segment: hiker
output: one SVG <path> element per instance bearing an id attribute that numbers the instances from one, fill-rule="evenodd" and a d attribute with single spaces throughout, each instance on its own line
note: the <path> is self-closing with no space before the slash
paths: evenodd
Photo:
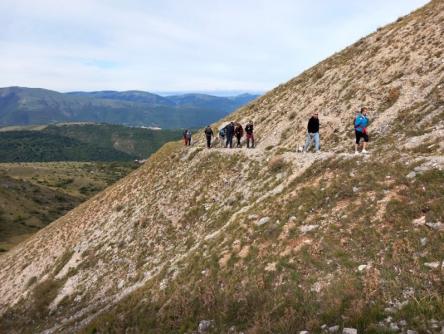
<path id="1" fill-rule="evenodd" d="M 187 136 L 188 129 L 185 129 L 183 132 L 184 145 L 187 146 L 188 143 Z"/>
<path id="2" fill-rule="evenodd" d="M 219 140 L 222 146 L 223 146 L 225 142 L 226 132 L 226 127 L 223 127 L 223 128 L 219 130 Z"/>
<path id="3" fill-rule="evenodd" d="M 361 137 L 364 140 L 362 146 L 363 146 L 362 153 L 366 154 L 368 152 L 366 149 L 369 139 L 367 131 L 367 127 L 369 122 L 368 115 L 367 117 L 368 108 L 366 107 L 362 107 L 360 113 L 355 117 L 354 124 L 355 133 L 356 139 L 355 150 L 355 154 L 359 154 L 358 148 L 359 149 Z"/>
<path id="4" fill-rule="evenodd" d="M 250 120 L 246 126 L 245 128 L 246 136 L 247 148 L 250 148 L 250 140 L 251 142 L 251 148 L 254 148 L 254 139 L 253 128 L 253 124 L 251 120 Z"/>
<path id="5" fill-rule="evenodd" d="M 214 134 L 212 129 L 209 124 L 205 129 L 205 133 L 207 144 L 207 148 L 211 148 L 211 141 L 213 136 L 214 138 Z"/>
<path id="6" fill-rule="evenodd" d="M 230 148 L 232 148 L 233 134 L 234 136 L 235 127 L 233 122 L 230 122 L 225 128 L 226 143 L 225 145 L 226 149 L 229 145 Z"/>
<path id="7" fill-rule="evenodd" d="M 313 139 L 315 143 L 315 148 L 316 152 L 319 152 L 320 147 L 319 126 L 319 122 L 318 113 L 314 113 L 308 122 L 306 140 L 303 150 L 304 153 L 306 153 L 312 141 Z"/>
<path id="8" fill-rule="evenodd" d="M 192 134 L 190 130 L 188 129 L 187 128 L 185 135 L 186 139 L 185 140 L 185 145 L 187 146 L 191 146 L 191 142 Z"/>
<path id="9" fill-rule="evenodd" d="M 235 133 L 234 131 L 237 141 L 237 147 L 241 147 L 241 138 L 243 137 L 243 133 L 244 131 L 242 125 L 239 123 L 237 123 L 235 129 Z"/>

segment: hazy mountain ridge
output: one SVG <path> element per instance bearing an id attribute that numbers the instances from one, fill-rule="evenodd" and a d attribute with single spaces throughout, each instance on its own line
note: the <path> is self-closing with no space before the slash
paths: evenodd
<path id="1" fill-rule="evenodd" d="M 167 128 L 199 127 L 215 121 L 226 115 L 242 105 L 258 97 L 253 95 L 227 98 L 196 94 L 193 103 L 182 104 L 169 98 L 142 91 L 128 91 L 124 92 L 110 91 L 61 93 L 39 88 L 8 87 L 0 89 L 0 125 L 14 125 L 45 124 L 55 122 L 101 122 L 118 124 L 156 126 Z M 209 99 L 213 103 L 206 103 Z"/>
<path id="2" fill-rule="evenodd" d="M 204 319 L 214 332 L 293 333 L 304 330 L 322 332 L 324 328 L 355 327 L 361 332 L 382 333 L 395 330 L 439 333 L 444 319 L 442 288 L 444 210 L 443 205 L 444 70 L 442 42 L 444 15 L 444 1 L 436 0 L 423 8 L 381 29 L 329 58 L 217 123 L 215 127 L 229 120 L 254 120 L 258 144 L 255 150 L 205 149 L 203 134 L 198 135 L 194 147 L 187 149 L 177 142 L 166 145 L 138 170 L 1 257 L 0 311 L 4 330 L 54 332 L 194 332 Z M 371 108 L 370 144 L 371 156 L 354 155 L 353 120 L 356 110 L 364 104 Z M 320 112 L 322 153 L 302 155 L 294 151 L 304 140 L 307 119 L 314 112 Z"/>

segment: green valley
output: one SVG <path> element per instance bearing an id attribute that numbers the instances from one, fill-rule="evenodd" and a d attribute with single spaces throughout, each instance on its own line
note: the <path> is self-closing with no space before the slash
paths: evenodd
<path id="1" fill-rule="evenodd" d="M 166 142 L 179 139 L 181 135 L 182 130 L 158 130 L 129 127 L 118 125 L 86 123 L 66 123 L 46 126 L 12 127 L 0 129 L 0 162 L 38 162 L 61 161 L 127 161 L 137 159 L 145 159 L 159 148 Z"/>

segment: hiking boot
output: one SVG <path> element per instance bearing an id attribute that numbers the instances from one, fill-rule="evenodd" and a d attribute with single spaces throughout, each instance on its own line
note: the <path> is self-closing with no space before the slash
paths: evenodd
<path id="1" fill-rule="evenodd" d="M 359 151 L 355 151 L 355 155 L 358 155 L 359 153 Z"/>
<path id="2" fill-rule="evenodd" d="M 369 152 L 368 151 L 364 149 L 365 150 L 362 150 L 363 155 L 364 154 L 368 154 Z"/>

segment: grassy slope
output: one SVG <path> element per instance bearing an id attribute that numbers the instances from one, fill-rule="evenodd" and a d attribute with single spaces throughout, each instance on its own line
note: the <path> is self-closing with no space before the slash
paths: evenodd
<path id="1" fill-rule="evenodd" d="M 131 163 L 122 162 L 108 163 L 54 162 L 50 163 L 0 163 L 0 251 L 6 251 L 78 205 L 129 173 L 138 166 Z"/>
<path id="2" fill-rule="evenodd" d="M 254 333 L 295 333 L 306 328 L 317 333 L 323 324 L 357 328 L 360 333 L 381 333 L 386 331 L 379 323 L 390 315 L 395 321 L 406 320 L 406 327 L 422 331 L 431 330 L 429 319 L 444 319 L 444 312 L 442 276 L 440 270 L 427 269 L 423 264 L 444 258 L 444 235 L 424 226 L 412 227 L 411 221 L 424 215 L 427 221 L 442 221 L 444 217 L 442 201 L 444 172 L 429 171 L 412 180 L 405 177 L 415 165 L 391 164 L 392 158 L 375 162 L 359 159 L 333 159 L 317 163 L 297 179 L 282 193 L 245 212 L 221 235 L 200 245 L 203 252 L 196 252 L 177 267 L 184 269 L 164 291 L 156 290 L 170 275 L 164 272 L 91 323 L 82 333 L 122 331 L 129 328 L 144 333 L 188 332 L 195 330 L 200 320 L 212 318 L 215 322 L 214 333 L 226 332 L 234 325 L 238 330 Z M 217 163 L 233 168 L 241 162 L 235 160 L 222 162 L 217 155 L 212 155 L 199 166 Z M 258 228 L 248 216 L 252 214 L 271 218 L 271 222 Z M 197 206 L 190 208 L 184 223 L 197 218 L 202 214 L 194 210 Z M 314 224 L 319 228 L 305 234 L 300 232 L 299 226 Z M 279 173 L 287 174 L 289 166 L 279 167 Z M 220 221 L 213 221 L 216 227 L 225 224 L 223 215 Z M 275 180 L 272 176 L 268 188 L 273 189 Z M 421 238 L 427 238 L 427 245 L 421 246 Z M 362 264 L 369 266 L 362 271 L 357 270 Z M 235 203 L 230 212 L 238 210 Z M 249 177 L 256 177 L 253 169 Z M 270 173 L 274 173 L 275 167 L 270 167 Z"/>

